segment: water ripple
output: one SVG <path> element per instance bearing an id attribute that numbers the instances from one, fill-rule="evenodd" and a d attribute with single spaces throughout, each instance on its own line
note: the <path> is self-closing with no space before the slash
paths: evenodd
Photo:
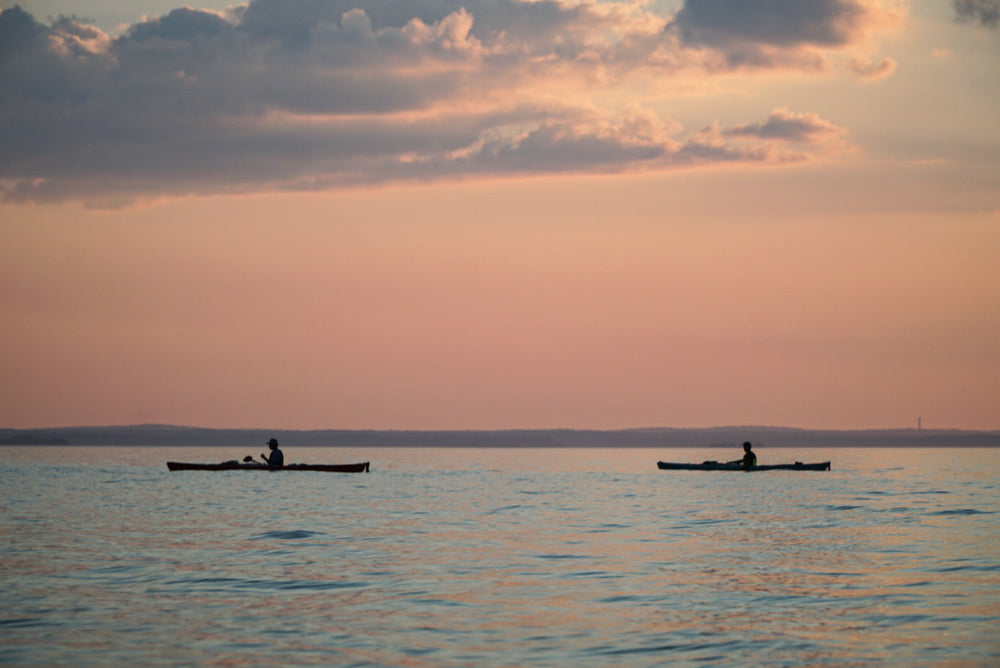
<path id="1" fill-rule="evenodd" d="M 0 503 L 0 665 L 97 667 L 210 665 L 269 666 L 561 667 L 736 666 L 988 666 L 1000 662 L 995 626 L 1000 604 L 1000 485 L 1000 453 L 992 451 L 837 450 L 835 470 L 821 476 L 671 476 L 654 469 L 658 452 L 622 450 L 567 452 L 432 450 L 380 451 L 378 471 L 333 485 L 324 476 L 185 476 L 150 466 L 109 461 L 92 466 L 102 451 L 69 449 L 58 456 L 76 465 L 0 461 L 4 489 Z M 233 458 L 231 453 L 198 451 L 158 459 Z M 702 461 L 718 453 L 695 450 L 683 460 Z M 150 448 L 128 455 L 146 461 Z"/>
<path id="2" fill-rule="evenodd" d="M 272 531 L 251 537 L 251 540 L 262 540 L 266 539 L 283 540 L 296 540 L 308 538 L 315 536 L 324 535 L 318 532 L 302 530 L 290 530 L 288 531 Z"/>

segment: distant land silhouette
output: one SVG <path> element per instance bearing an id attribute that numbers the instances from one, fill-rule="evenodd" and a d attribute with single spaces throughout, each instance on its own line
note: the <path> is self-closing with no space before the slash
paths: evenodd
<path id="1" fill-rule="evenodd" d="M 4 438 L 0 439 L 0 445 L 71 445 L 68 439 L 60 437 L 37 437 L 32 433 L 19 432 Z"/>
<path id="2" fill-rule="evenodd" d="M 25 430 L 0 429 L 0 445 L 161 446 L 245 446 L 265 443 L 271 437 L 278 438 L 283 446 L 325 447 L 555 447 L 576 448 L 583 447 L 626 448 L 714 447 L 737 448 L 744 440 L 766 447 L 1000 447 L 1000 431 L 908 429 L 856 430 L 814 430 L 778 427 L 740 426 L 709 428 L 645 428 L 614 430 L 536 429 L 480 431 L 362 430 L 303 430 L 217 429 L 164 425 L 131 425 L 125 426 L 49 428 Z"/>

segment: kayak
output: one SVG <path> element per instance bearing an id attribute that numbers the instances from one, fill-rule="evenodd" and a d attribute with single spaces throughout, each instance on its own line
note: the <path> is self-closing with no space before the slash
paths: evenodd
<path id="1" fill-rule="evenodd" d="M 175 462 L 167 461 L 169 471 L 192 470 L 223 471 L 234 470 L 275 471 L 309 471 L 355 473 L 369 472 L 369 462 L 339 465 L 307 464 L 292 464 L 280 467 L 270 467 L 266 464 L 253 462 L 247 463 L 236 462 L 235 460 L 214 464 Z"/>
<path id="2" fill-rule="evenodd" d="M 688 463 L 673 463 L 659 461 L 658 468 L 662 470 L 687 470 L 710 471 L 740 471 L 744 470 L 740 463 L 731 463 L 711 461 L 706 461 L 700 464 Z M 830 470 L 831 462 L 808 463 L 796 462 L 792 464 L 760 465 L 752 467 L 749 471 L 785 470 L 802 471 L 821 471 Z"/>

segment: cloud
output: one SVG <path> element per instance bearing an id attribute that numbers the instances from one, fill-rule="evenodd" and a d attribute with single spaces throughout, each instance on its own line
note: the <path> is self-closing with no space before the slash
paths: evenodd
<path id="1" fill-rule="evenodd" d="M 797 66 L 821 69 L 826 66 L 821 51 L 825 49 L 839 49 L 861 42 L 871 30 L 896 24 L 903 13 L 897 5 L 887 6 L 876 0 L 742 0 L 686 0 L 670 26 L 677 31 L 685 44 L 713 49 L 723 55 L 728 67 L 754 67 Z"/>
<path id="2" fill-rule="evenodd" d="M 964 22 L 973 22 L 985 27 L 996 29 L 1000 23 L 1000 1 L 996 0 L 953 0 L 953 4 L 958 20 Z"/>
<path id="3" fill-rule="evenodd" d="M 888 77 L 895 71 L 897 64 L 892 58 L 884 58 L 876 62 L 868 58 L 862 57 L 855 57 L 848 60 L 846 66 L 848 70 L 867 80 L 880 80 Z"/>
<path id="4" fill-rule="evenodd" d="M 704 13 L 713 3 L 688 1 L 675 17 L 657 14 L 649 4 L 553 0 L 425 0 L 403 3 L 374 0 L 254 0 L 222 13 L 184 8 L 129 26 L 117 39 L 79 21 L 63 18 L 44 25 L 18 6 L 0 12 L 0 196 L 9 201 L 84 199 L 101 204 L 162 196 L 248 192 L 266 189 L 321 189 L 380 183 L 560 172 L 617 172 L 739 162 L 769 164 L 807 159 L 817 141 L 802 141 L 794 151 L 776 129 L 800 123 L 801 139 L 814 139 L 834 127 L 811 115 L 784 114 L 734 128 L 688 131 L 638 102 L 624 107 L 602 106 L 596 102 L 622 96 L 628 85 L 659 87 L 677 77 L 704 76 L 725 67 L 729 43 L 689 45 L 677 36 L 679 22 L 701 37 L 717 30 L 737 31 L 736 22 Z M 803 47 L 841 46 L 857 38 L 876 17 L 858 2 L 820 3 L 811 28 L 800 11 L 769 41 L 770 67 L 814 68 L 800 53 Z M 746 2 L 772 19 L 780 3 Z M 764 40 L 762 28 L 745 27 L 741 40 Z"/>
<path id="5" fill-rule="evenodd" d="M 755 138 L 807 144 L 819 144 L 842 139 L 846 130 L 827 121 L 812 113 L 794 113 L 782 108 L 773 110 L 768 118 L 759 122 L 736 126 L 725 131 L 723 135 Z"/>

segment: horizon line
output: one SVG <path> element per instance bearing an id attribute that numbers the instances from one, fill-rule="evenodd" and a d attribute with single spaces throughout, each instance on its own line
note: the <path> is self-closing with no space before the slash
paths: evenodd
<path id="1" fill-rule="evenodd" d="M 0 432 L 20 432 L 89 429 L 104 429 L 151 428 L 214 431 L 333 432 L 483 433 L 500 432 L 539 432 L 543 431 L 586 432 L 667 431 L 700 431 L 750 429 L 827 432 L 864 432 L 897 431 L 930 432 L 964 432 L 995 433 L 1000 432 L 1000 428 L 926 427 L 921 425 L 905 427 L 799 427 L 793 426 L 738 424 L 697 427 L 650 426 L 594 428 L 590 427 L 519 427 L 469 428 L 378 428 L 332 427 L 307 428 L 293 427 L 206 427 L 191 424 L 154 423 L 132 423 L 31 427 L 27 428 L 13 427 L 0 427 Z"/>

